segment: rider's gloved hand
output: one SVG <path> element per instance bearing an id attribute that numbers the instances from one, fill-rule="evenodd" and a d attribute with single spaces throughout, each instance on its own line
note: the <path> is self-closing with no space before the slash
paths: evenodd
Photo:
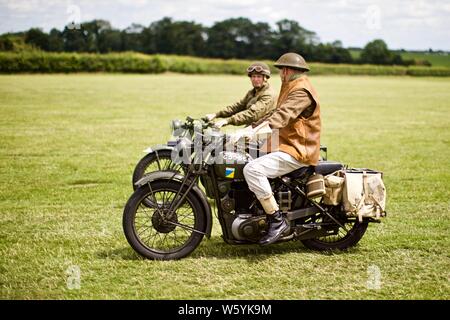
<path id="1" fill-rule="evenodd" d="M 228 120 L 224 119 L 222 119 L 220 120 L 216 122 L 215 121 L 214 127 L 219 128 L 220 128 L 228 124 Z"/>
<path id="2" fill-rule="evenodd" d="M 248 128 L 238 130 L 233 134 L 230 135 L 232 144 L 236 144 L 239 140 L 243 138 L 247 140 L 252 140 L 254 137 L 255 133 L 253 129 L 246 127 Z"/>
<path id="3" fill-rule="evenodd" d="M 207 121 L 211 121 L 216 118 L 216 114 L 206 114 L 203 119 L 205 119 Z"/>

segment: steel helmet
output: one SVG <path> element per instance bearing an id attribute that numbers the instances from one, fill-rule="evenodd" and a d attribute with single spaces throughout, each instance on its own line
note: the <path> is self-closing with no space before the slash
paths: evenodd
<path id="1" fill-rule="evenodd" d="M 274 66 L 280 69 L 281 68 L 286 67 L 304 71 L 309 71 L 310 69 L 305 60 L 301 55 L 294 53 L 286 53 L 281 56 L 276 62 Z"/>
<path id="2" fill-rule="evenodd" d="M 262 62 L 254 62 L 247 68 L 247 72 L 248 76 L 250 76 L 255 73 L 264 75 L 265 76 L 270 79 L 271 73 L 269 66 L 266 63 Z"/>

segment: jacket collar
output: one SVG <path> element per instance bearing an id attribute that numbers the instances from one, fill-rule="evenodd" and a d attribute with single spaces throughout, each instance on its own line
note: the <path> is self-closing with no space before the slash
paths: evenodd
<path id="1" fill-rule="evenodd" d="M 289 82 L 296 80 L 304 76 L 302 75 L 304 74 L 299 74 L 298 73 L 291 75 L 291 77 L 289 78 Z"/>
<path id="2" fill-rule="evenodd" d="M 258 88 L 253 88 L 253 93 L 255 94 L 261 91 L 265 90 L 269 87 L 269 83 L 267 82 L 265 82 L 261 87 L 257 89 Z"/>

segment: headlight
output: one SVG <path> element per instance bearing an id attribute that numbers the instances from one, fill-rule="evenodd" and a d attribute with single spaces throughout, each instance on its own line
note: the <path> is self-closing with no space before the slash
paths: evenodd
<path id="1" fill-rule="evenodd" d="M 171 126 L 172 134 L 172 135 L 176 137 L 181 135 L 183 131 L 182 125 L 183 125 L 182 121 L 178 120 L 172 120 Z"/>

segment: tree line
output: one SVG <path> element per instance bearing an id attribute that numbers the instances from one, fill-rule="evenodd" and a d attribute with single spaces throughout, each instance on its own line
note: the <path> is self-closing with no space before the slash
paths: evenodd
<path id="1" fill-rule="evenodd" d="M 73 24 L 67 25 L 62 31 L 55 28 L 47 33 L 36 27 L 24 32 L 0 35 L 0 51 L 14 51 L 15 41 L 20 40 L 27 46 L 50 52 L 78 52 L 99 53 L 122 52 L 131 51 L 149 54 L 169 54 L 228 59 L 263 59 L 274 60 L 286 52 L 297 52 L 303 55 L 307 61 L 331 63 L 363 63 L 393 65 L 407 65 L 413 62 L 403 60 L 401 56 L 390 51 L 383 40 L 376 40 L 368 43 L 361 53 L 360 58 L 353 58 L 349 50 L 343 47 L 340 41 L 329 43 L 321 43 L 316 33 L 302 27 L 297 21 L 285 19 L 277 22 L 275 28 L 264 22 L 253 22 L 249 19 L 241 17 L 228 19 L 217 22 L 210 27 L 190 21 L 175 21 L 168 17 L 151 23 L 148 27 L 138 24 L 133 24 L 123 30 L 116 29 L 106 20 L 95 20 L 77 25 Z"/>

